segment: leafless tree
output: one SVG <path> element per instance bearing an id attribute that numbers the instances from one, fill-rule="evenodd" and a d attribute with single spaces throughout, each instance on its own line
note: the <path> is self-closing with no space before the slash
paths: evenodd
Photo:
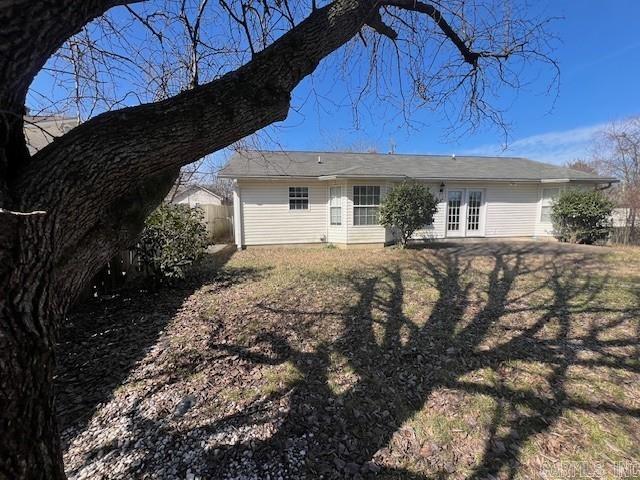
<path id="1" fill-rule="evenodd" d="M 566 163 L 566 167 L 587 173 L 591 173 L 593 174 L 597 173 L 597 167 L 592 163 L 594 162 L 586 161 L 581 159 L 577 159 Z"/>
<path id="2" fill-rule="evenodd" d="M 597 135 L 594 144 L 591 163 L 600 172 L 617 177 L 622 182 L 612 189 L 612 195 L 620 207 L 627 209 L 626 223 L 631 235 L 637 235 L 636 231 L 640 213 L 640 117 L 633 117 L 617 122 L 613 122 Z"/>
<path id="3" fill-rule="evenodd" d="M 224 178 L 220 178 L 215 176 L 211 182 L 207 184 L 207 188 L 218 194 L 223 198 L 226 203 L 232 202 L 233 194 L 233 183 L 230 179 Z"/>
<path id="4" fill-rule="evenodd" d="M 202 185 L 223 196 L 227 201 L 231 200 L 233 193 L 233 185 L 229 180 L 219 178 L 218 173 L 221 168 L 221 162 L 216 160 L 210 156 L 206 156 L 191 164 L 182 167 L 166 199 L 167 202 L 172 202 L 178 193 L 191 185 Z"/>
<path id="5" fill-rule="evenodd" d="M 131 243 L 142 227 L 145 217 L 165 198 L 182 167 L 229 146 L 263 128 L 288 117 L 293 89 L 337 49 L 350 59 L 342 71 L 361 87 L 354 92 L 353 104 L 356 111 L 368 92 L 399 107 L 406 115 L 408 105 L 432 106 L 472 127 L 484 119 L 503 123 L 497 93 L 522 86 L 524 66 L 538 60 L 555 67 L 548 55 L 547 19 L 536 19 L 524 8 L 506 8 L 502 0 L 454 0 L 449 2 L 406 0 L 340 0 L 308 3 L 283 0 L 226 0 L 217 2 L 113 0 L 0 0 L 0 271 L 0 478 L 65 478 L 54 412 L 52 384 L 56 332 L 69 307 L 93 276 L 117 250 Z M 84 122 L 31 156 L 23 132 L 27 95 L 31 106 L 71 105 Z M 62 70 L 53 93 L 29 90 L 35 75 Z"/>
<path id="6" fill-rule="evenodd" d="M 379 147 L 377 146 L 376 142 L 368 139 L 362 138 L 351 141 L 347 140 L 338 136 L 335 136 L 326 141 L 326 149 L 330 151 L 341 152 L 354 152 L 375 153 L 379 151 Z"/>

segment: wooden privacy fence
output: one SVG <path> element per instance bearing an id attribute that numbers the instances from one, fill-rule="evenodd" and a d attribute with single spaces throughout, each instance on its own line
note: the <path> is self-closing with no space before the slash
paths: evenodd
<path id="1" fill-rule="evenodd" d="M 204 219 L 206 226 L 208 236 L 210 241 L 217 243 L 223 243 L 233 239 L 233 206 L 221 205 L 202 204 L 197 206 L 204 212 Z"/>

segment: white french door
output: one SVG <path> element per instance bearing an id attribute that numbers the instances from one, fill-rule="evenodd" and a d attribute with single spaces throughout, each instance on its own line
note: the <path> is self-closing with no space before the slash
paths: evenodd
<path id="1" fill-rule="evenodd" d="M 449 190 L 447 194 L 447 211 L 446 216 L 447 220 L 446 225 L 446 233 L 448 237 L 459 237 L 464 236 L 464 224 L 462 215 L 463 213 L 463 208 L 464 190 Z"/>
<path id="2" fill-rule="evenodd" d="M 482 236 L 484 228 L 482 211 L 483 203 L 483 190 L 473 190 L 469 189 L 467 192 L 467 216 L 466 236 Z"/>
<path id="3" fill-rule="evenodd" d="M 485 202 L 483 189 L 468 189 L 450 189 L 447 193 L 446 232 L 446 237 L 471 237 L 484 236 L 484 208 Z"/>

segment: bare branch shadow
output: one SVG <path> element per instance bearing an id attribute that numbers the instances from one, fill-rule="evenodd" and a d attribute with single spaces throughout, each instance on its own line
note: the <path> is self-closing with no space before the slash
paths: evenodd
<path id="1" fill-rule="evenodd" d="M 209 255 L 203 259 L 185 280 L 172 286 L 155 291 L 124 290 L 119 294 L 103 298 L 89 299 L 74 308 L 62 327 L 57 347 L 57 371 L 55 381 L 58 422 L 64 437 L 73 437 L 73 432 L 81 430 L 99 405 L 107 401 L 115 389 L 122 384 L 138 361 L 144 357 L 157 342 L 163 331 L 193 292 L 205 285 L 211 290 L 228 288 L 260 273 L 250 269 L 222 269 L 231 256 L 226 250 L 222 255 Z M 65 433 L 66 428 L 72 429 Z"/>
<path id="2" fill-rule="evenodd" d="M 310 433 L 318 440 L 310 447 L 306 469 L 311 476 L 322 475 L 326 478 L 340 478 L 350 475 L 370 475 L 379 470 L 368 463 L 394 442 L 403 424 L 425 405 L 434 390 L 444 387 L 495 397 L 497 407 L 481 462 L 473 470 L 469 478 L 491 478 L 506 468 L 510 479 L 518 472 L 518 458 L 521 448 L 532 436 L 545 431 L 568 409 L 615 412 L 621 415 L 636 417 L 639 410 L 612 405 L 582 403 L 569 399 L 564 387 L 567 370 L 571 365 L 590 363 L 579 360 L 569 342 L 572 311 L 587 311 L 607 281 L 579 283 L 575 280 L 582 264 L 589 261 L 590 254 L 565 260 L 555 247 L 530 245 L 480 244 L 474 247 L 454 245 L 436 250 L 433 256 L 412 267 L 422 272 L 440 292 L 428 321 L 418 328 L 402 311 L 404 293 L 401 267 L 387 267 L 374 276 L 352 277 L 350 281 L 360 300 L 343 314 L 344 333 L 336 342 L 311 353 L 295 351 L 284 336 L 271 336 L 268 340 L 281 355 L 267 359 L 245 351 L 244 347 L 211 345 L 252 362 L 265 363 L 291 361 L 302 371 L 302 379 L 293 388 L 291 411 L 277 434 L 259 447 L 265 456 L 282 455 L 287 439 Z M 479 350 L 494 325 L 510 310 L 513 286 L 519 277 L 537 273 L 546 276 L 554 298 L 542 311 L 535 306 L 530 309 L 541 314 L 536 324 L 521 331 L 510 340 L 492 348 Z M 548 382 L 553 388 L 553 399 L 511 391 L 508 387 L 484 388 L 458 380 L 467 373 L 486 367 L 496 368 L 514 358 L 543 362 L 553 367 Z M 464 282 L 465 273 L 478 256 L 491 256 L 494 265 L 488 276 L 487 300 L 469 322 L 462 322 L 463 313 L 468 305 L 470 284 Z M 346 357 L 359 380 L 345 393 L 337 394 L 328 386 L 327 373 L 330 352 L 337 352 Z M 505 403 L 528 406 L 530 413 L 511 416 L 507 432 L 498 434 L 497 425 L 504 422 Z M 559 323 L 558 333 L 552 341 L 542 340 L 535 335 L 550 321 Z M 549 257 L 540 266 L 529 265 L 527 255 L 541 253 Z M 417 475 L 402 469 L 386 468 L 385 474 L 407 478 Z M 595 332 L 583 344 L 596 351 L 603 347 Z M 222 457 L 233 459 L 247 446 L 230 446 Z M 451 465 L 436 465 L 436 477 L 450 475 Z M 218 457 L 212 471 L 221 475 L 225 470 L 225 463 Z M 540 286 L 513 298 L 519 303 L 538 290 Z M 409 445 L 410 454 L 419 457 L 420 445 Z M 309 311 L 283 311 L 279 313 L 309 315 Z M 382 325 L 373 310 L 384 313 Z M 615 364 L 626 369 L 622 361 Z M 609 365 L 601 359 L 599 365 Z"/>
<path id="3" fill-rule="evenodd" d="M 638 364 L 610 353 L 610 347 L 638 347 L 638 338 L 623 340 L 601 338 L 603 333 L 639 313 L 639 307 L 617 309 L 598 305 L 597 297 L 607 286 L 607 276 L 580 276 L 581 269 L 599 257 L 595 250 L 583 249 L 579 255 L 565 256 L 563 249 L 541 244 L 497 244 L 451 245 L 431 250 L 428 254 L 411 257 L 407 263 L 354 271 L 342 278 L 357 298 L 345 306 L 321 307 L 294 301 L 282 304 L 275 301 L 257 303 L 256 308 L 281 320 L 244 343 L 229 343 L 212 336 L 208 346 L 215 359 L 251 366 L 294 366 L 297 373 L 292 381 L 248 403 L 243 410 L 219 417 L 197 428 L 210 437 L 260 424 L 278 425 L 273 434 L 261 439 L 237 437 L 237 441 L 197 452 L 207 461 L 198 471 L 207 478 L 224 478 L 247 474 L 259 479 L 274 475 L 273 463 L 284 466 L 277 473 L 286 478 L 358 478 L 380 476 L 387 478 L 428 478 L 419 471 L 429 471 L 429 478 L 514 478 L 521 471 L 520 460 L 523 448 L 532 437 L 550 430 L 566 411 L 612 413 L 625 418 L 640 418 L 640 409 L 571 397 L 567 390 L 567 378 L 570 367 L 608 367 L 638 373 Z M 406 424 L 443 389 L 492 398 L 494 407 L 479 461 L 469 462 L 460 457 L 435 453 L 433 443 L 424 444 Z M 498 378 L 494 384 L 475 383 L 467 377 L 472 373 L 488 369 L 497 372 L 514 360 L 540 363 L 550 370 L 545 378 L 551 393 L 517 389 Z M 407 274 L 415 275 L 438 292 L 427 317 L 418 322 L 405 312 Z M 303 348 L 298 339 L 306 333 L 312 318 L 337 318 L 340 334 L 311 348 Z M 185 432 L 171 429 L 170 422 L 153 423 L 134 407 L 126 414 L 140 430 L 160 432 L 172 446 L 183 441 Z M 610 315 L 607 320 L 591 326 L 585 336 L 572 333 L 573 315 L 602 312 Z M 349 385 L 337 386 L 333 380 L 336 357 L 351 372 Z M 509 324 L 497 333 L 496 328 L 507 315 L 529 314 L 534 321 L 520 325 Z M 142 461 L 150 469 L 161 468 L 150 452 Z M 477 262 L 491 262 L 487 273 L 479 274 L 475 266 Z M 533 298 L 549 289 L 552 297 L 542 304 Z M 272 417 L 274 404 L 281 406 L 277 423 Z M 523 279 L 534 277 L 540 281 L 521 284 Z M 586 359 L 581 350 L 597 354 Z M 411 469 L 403 460 L 412 459 Z"/>

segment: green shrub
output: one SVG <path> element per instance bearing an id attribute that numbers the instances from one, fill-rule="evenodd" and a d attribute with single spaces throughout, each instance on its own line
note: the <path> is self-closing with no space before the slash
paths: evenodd
<path id="1" fill-rule="evenodd" d="M 387 194 L 380 207 L 379 221 L 383 226 L 394 228 L 400 236 L 400 244 L 404 247 L 413 233 L 433 221 L 433 217 L 437 210 L 438 201 L 423 184 L 405 182 L 396 186 Z"/>
<path id="2" fill-rule="evenodd" d="M 162 279 L 183 278 L 185 274 L 185 268 L 202 256 L 207 245 L 206 229 L 203 223 L 203 211 L 198 208 L 191 208 L 187 205 L 164 204 L 159 207 L 147 218 L 144 229 L 135 248 L 143 266 L 156 277 Z"/>
<path id="3" fill-rule="evenodd" d="M 611 216 L 614 205 L 601 191 L 571 189 L 562 192 L 552 205 L 551 217 L 556 238 L 565 242 L 590 244 L 607 239 L 612 229 Z"/>

